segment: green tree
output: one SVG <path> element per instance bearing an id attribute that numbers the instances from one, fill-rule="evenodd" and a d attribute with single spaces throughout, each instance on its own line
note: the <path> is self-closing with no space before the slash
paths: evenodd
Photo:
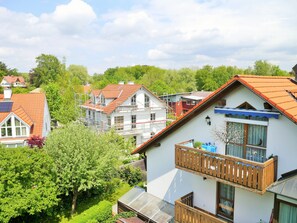
<path id="1" fill-rule="evenodd" d="M 36 87 L 38 87 L 43 84 L 47 84 L 53 82 L 55 82 L 61 75 L 62 77 L 65 72 L 65 67 L 55 56 L 48 54 L 41 54 L 40 56 L 36 57 L 36 59 L 37 67 L 32 69 L 30 72 L 30 83 Z"/>
<path id="2" fill-rule="evenodd" d="M 12 219 L 26 214 L 33 215 L 40 213 L 44 211 L 48 211 L 58 203 L 58 191 L 55 183 L 56 179 L 55 170 L 52 159 L 42 150 L 37 150 L 25 148 L 0 148 L 0 222 L 8 222 Z"/>
<path id="3" fill-rule="evenodd" d="M 48 104 L 51 117 L 52 118 L 56 120 L 58 120 L 58 117 L 61 106 L 62 98 L 60 91 L 60 87 L 58 83 L 50 83 L 47 85 L 43 86 L 43 89 L 45 92 Z"/>
<path id="4" fill-rule="evenodd" d="M 9 69 L 5 63 L 0 61 L 0 77 L 2 78 L 4 76 L 14 75 L 14 76 L 18 75 L 18 72 L 16 68 L 11 69 L 10 67 Z"/>
<path id="5" fill-rule="evenodd" d="M 101 188 L 101 192 L 117 174 L 116 168 L 122 155 L 131 152 L 132 144 L 130 141 L 126 141 L 123 137 L 118 135 L 113 131 L 98 135 L 83 125 L 72 123 L 60 129 L 53 131 L 48 137 L 44 148 L 54 160 L 57 167 L 57 184 L 61 193 L 72 196 L 72 205 L 71 214 L 75 212 L 78 196 L 80 192 L 89 190 L 93 188 Z"/>
<path id="6" fill-rule="evenodd" d="M 70 72 L 70 77 L 71 79 L 76 78 L 78 79 L 80 84 L 83 85 L 87 83 L 89 79 L 89 75 L 86 67 L 81 65 L 70 65 L 67 70 L 68 70 L 69 74 Z"/>
<path id="7" fill-rule="evenodd" d="M 252 72 L 257 75 L 266 76 L 288 76 L 289 74 L 289 73 L 280 69 L 279 66 L 275 65 L 274 65 L 270 63 L 265 60 L 259 60 L 254 62 L 254 68 Z"/>

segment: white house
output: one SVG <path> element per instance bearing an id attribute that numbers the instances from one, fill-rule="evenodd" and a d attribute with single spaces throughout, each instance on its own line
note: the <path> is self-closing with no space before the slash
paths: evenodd
<path id="1" fill-rule="evenodd" d="M 100 131 L 105 131 L 111 128 L 113 128 L 120 134 L 127 137 L 133 137 L 137 146 L 149 139 L 154 135 L 166 127 L 166 106 L 159 98 L 142 85 L 136 84 L 130 82 L 127 84 L 111 84 L 100 90 L 93 90 L 91 94 L 91 99 L 81 106 L 86 109 L 86 123 Z"/>
<path id="2" fill-rule="evenodd" d="M 50 120 L 50 116 L 45 94 L 41 93 L 16 94 L 12 94 L 11 89 L 5 89 L 4 94 L 0 95 L 0 126 L 1 128 L 0 143 L 5 145 L 7 147 L 13 147 L 22 146 L 26 144 L 26 140 L 31 136 L 35 135 L 36 136 L 44 137 L 48 135 L 51 129 Z"/>
<path id="3" fill-rule="evenodd" d="M 133 153 L 142 153 L 146 155 L 147 161 L 147 192 L 170 203 L 175 205 L 174 212 L 175 222 L 184 223 L 204 222 L 213 223 L 233 222 L 238 223 L 256 223 L 260 222 L 297 223 L 297 136 L 297 81 L 288 77 L 267 77 L 238 75 L 232 79 L 197 105 L 186 114 L 136 149 Z M 195 140 L 203 143 L 201 149 L 193 147 Z"/>
<path id="4" fill-rule="evenodd" d="M 24 78 L 21 76 L 4 76 L 0 84 L 3 87 L 26 87 L 26 84 Z"/>

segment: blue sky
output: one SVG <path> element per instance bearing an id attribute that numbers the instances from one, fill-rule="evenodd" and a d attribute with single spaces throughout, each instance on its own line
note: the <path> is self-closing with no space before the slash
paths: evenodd
<path id="1" fill-rule="evenodd" d="M 154 0 L 39 0 L 0 0 L 0 26 L 3 30 L 0 34 L 0 61 L 5 63 L 11 68 L 16 68 L 22 72 L 27 72 L 36 66 L 35 58 L 42 53 L 55 55 L 61 60 L 66 57 L 66 65 L 75 64 L 87 66 L 90 74 L 104 72 L 107 68 L 119 66 L 130 66 L 138 64 L 154 65 L 165 68 L 176 69 L 184 67 L 201 67 L 207 64 L 215 66 L 222 65 L 232 65 L 245 68 L 253 65 L 254 61 L 262 59 L 277 65 L 281 68 L 289 71 L 297 62 L 297 16 L 296 12 L 297 0 L 264 0 L 260 1 L 252 0 Z"/>

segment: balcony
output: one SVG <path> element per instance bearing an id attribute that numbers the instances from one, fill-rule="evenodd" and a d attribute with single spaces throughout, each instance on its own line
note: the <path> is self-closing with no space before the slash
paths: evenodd
<path id="1" fill-rule="evenodd" d="M 200 209 L 194 207 L 193 202 L 193 192 L 192 192 L 179 199 L 175 201 L 175 222 L 178 223 L 228 223 L 212 214 Z"/>
<path id="2" fill-rule="evenodd" d="M 189 147 L 181 144 L 175 144 L 175 167 L 205 177 L 227 184 L 261 194 L 265 193 L 267 187 L 271 185 L 276 180 L 277 166 L 277 155 L 263 163 L 260 163 L 235 157 L 206 151 Z"/>

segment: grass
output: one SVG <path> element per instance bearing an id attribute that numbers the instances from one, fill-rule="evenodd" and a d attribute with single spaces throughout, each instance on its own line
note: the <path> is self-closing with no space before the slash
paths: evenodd
<path id="1" fill-rule="evenodd" d="M 62 217 L 60 221 L 60 223 L 71 223 L 75 222 L 75 219 L 77 219 L 81 217 L 82 215 L 86 215 L 99 204 L 100 201 L 103 200 L 102 197 L 98 196 L 92 196 L 94 197 L 85 198 L 81 201 L 78 201 L 77 209 L 76 213 L 72 218 L 68 218 L 68 216 L 64 215 Z M 105 199 L 113 204 L 116 204 L 117 200 L 132 188 L 131 187 L 130 185 L 126 183 L 122 183 L 119 188 L 117 188 L 113 194 Z"/>

